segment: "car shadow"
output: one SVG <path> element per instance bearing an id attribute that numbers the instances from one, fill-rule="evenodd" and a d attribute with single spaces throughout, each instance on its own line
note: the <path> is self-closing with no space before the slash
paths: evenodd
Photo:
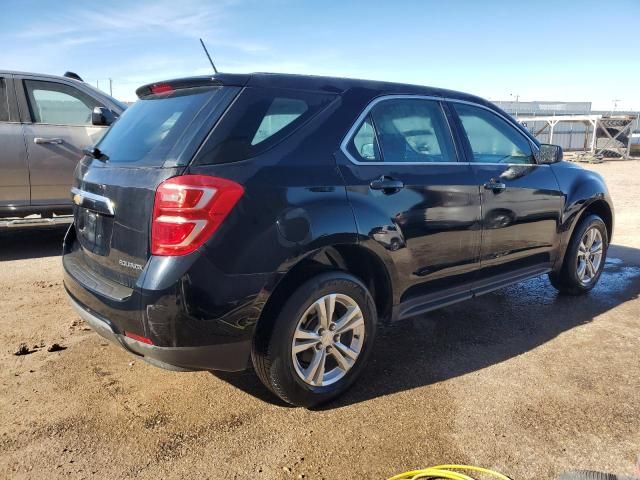
<path id="1" fill-rule="evenodd" d="M 295 407 L 283 401 L 266 388 L 261 382 L 251 366 L 250 368 L 242 372 L 233 372 L 213 371 L 209 372 L 214 376 L 239 389 L 265 402 L 279 406 L 289 408 Z"/>
<path id="2" fill-rule="evenodd" d="M 55 226 L 40 228 L 13 228 L 0 231 L 0 261 L 4 261 L 48 257 L 61 255 L 62 249 L 62 243 L 69 225 L 57 225 Z"/>
<path id="3" fill-rule="evenodd" d="M 553 339 L 565 331 L 590 322 L 599 315 L 639 296 L 640 292 L 640 249 L 611 245 L 604 271 L 597 286 L 587 295 L 579 297 L 560 295 L 550 284 L 546 276 L 529 280 L 468 301 L 440 309 L 420 317 L 379 328 L 375 346 L 366 368 L 354 386 L 342 396 L 318 409 L 333 409 L 439 382 L 482 369 L 520 355 Z M 265 401 L 281 404 L 259 381 L 254 375 L 247 372 L 242 374 L 214 374 L 236 387 Z"/>

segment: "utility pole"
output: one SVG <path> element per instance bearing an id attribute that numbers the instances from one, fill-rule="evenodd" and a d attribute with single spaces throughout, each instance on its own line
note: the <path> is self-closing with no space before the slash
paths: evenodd
<path id="1" fill-rule="evenodd" d="M 109 78 L 109 88 L 110 96 L 113 96 L 112 89 L 112 78 Z"/>
<path id="2" fill-rule="evenodd" d="M 515 116 L 517 119 L 519 107 L 519 99 L 520 95 L 518 94 L 514 94 L 510 93 L 511 98 L 515 98 L 515 104 L 516 102 L 515 109 Z"/>
<path id="3" fill-rule="evenodd" d="M 618 102 L 622 100 L 620 99 L 613 99 L 613 112 L 616 112 L 617 110 Z"/>

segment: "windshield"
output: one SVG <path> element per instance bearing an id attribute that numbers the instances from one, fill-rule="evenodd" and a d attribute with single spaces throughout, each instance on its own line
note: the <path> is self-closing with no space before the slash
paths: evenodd
<path id="1" fill-rule="evenodd" d="M 201 133 L 202 118 L 211 108 L 215 98 L 219 95 L 220 87 L 201 87 L 177 90 L 173 92 L 148 96 L 139 100 L 125 111 L 96 146 L 107 161 L 113 163 L 149 167 L 161 167 L 168 161 L 176 162 L 186 147 L 201 140 L 193 137 Z"/>

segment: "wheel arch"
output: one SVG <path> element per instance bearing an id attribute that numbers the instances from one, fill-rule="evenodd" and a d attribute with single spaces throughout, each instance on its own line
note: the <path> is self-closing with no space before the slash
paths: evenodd
<path id="1" fill-rule="evenodd" d="M 607 229 L 607 239 L 610 243 L 613 232 L 613 213 L 609 204 L 604 199 L 597 199 L 588 204 L 588 205 L 582 212 L 575 224 L 576 225 L 589 215 L 594 214 L 598 215 L 603 221 Z"/>
<path id="2" fill-rule="evenodd" d="M 375 253 L 369 249 L 359 244 L 339 244 L 321 248 L 306 255 L 280 276 L 268 295 L 257 322 L 254 337 L 257 347 L 267 345 L 260 345 L 268 336 L 261 333 L 271 330 L 277 314 L 293 290 L 313 276 L 328 271 L 341 271 L 352 274 L 366 285 L 374 299 L 379 321 L 384 321 L 390 318 L 393 304 L 393 287 L 391 278 L 383 260 Z"/>
<path id="3" fill-rule="evenodd" d="M 599 197 L 586 202 L 583 204 L 582 208 L 573 214 L 563 236 L 562 243 L 558 258 L 554 266 L 553 270 L 558 271 L 562 268 L 566 252 L 576 227 L 583 219 L 592 214 L 598 215 L 604 221 L 607 231 L 607 240 L 609 244 L 613 233 L 614 221 L 614 216 L 613 211 L 609 203 L 603 198 Z"/>
<path id="4" fill-rule="evenodd" d="M 613 204 L 606 185 L 601 175 L 594 171 L 589 170 L 570 162 L 562 162 L 551 165 L 560 187 L 565 196 L 565 202 L 562 213 L 559 228 L 562 235 L 558 255 L 553 270 L 558 271 L 562 268 L 566 251 L 573 235 L 576 226 L 588 215 L 595 214 L 601 217 L 606 225 L 608 238 L 610 242 L 614 231 L 615 215 Z"/>

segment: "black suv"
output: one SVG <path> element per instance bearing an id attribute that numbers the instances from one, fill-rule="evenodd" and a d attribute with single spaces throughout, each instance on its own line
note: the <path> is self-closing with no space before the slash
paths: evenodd
<path id="1" fill-rule="evenodd" d="M 402 320 L 545 273 L 560 292 L 579 295 L 594 287 L 602 271 L 613 226 L 613 207 L 602 177 L 563 160 L 560 147 L 541 144 L 525 129 L 493 104 L 471 95 L 429 87 L 347 79 L 271 74 L 218 74 L 212 77 L 187 78 L 148 85 L 137 90 L 139 101 L 129 108 L 77 167 L 72 192 L 75 220 L 64 241 L 64 284 L 78 313 L 99 333 L 155 365 L 176 370 L 243 370 L 252 362 L 259 377 L 275 394 L 291 404 L 310 406 L 337 396 L 354 382 L 371 352 L 378 322 Z"/>

